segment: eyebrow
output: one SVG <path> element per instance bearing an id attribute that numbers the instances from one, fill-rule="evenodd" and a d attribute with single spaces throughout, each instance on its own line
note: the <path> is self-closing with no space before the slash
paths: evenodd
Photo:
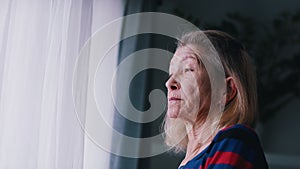
<path id="1" fill-rule="evenodd" d="M 196 57 L 192 54 L 190 55 L 183 56 L 185 57 L 179 62 L 182 62 L 188 59 L 192 59 L 196 60 L 199 65 L 199 60 L 196 58 L 198 57 Z M 174 74 L 169 74 L 168 79 L 173 75 Z"/>
<path id="2" fill-rule="evenodd" d="M 194 56 L 190 55 L 186 55 L 181 61 L 182 62 L 190 58 L 191 59 L 197 60 Z"/>

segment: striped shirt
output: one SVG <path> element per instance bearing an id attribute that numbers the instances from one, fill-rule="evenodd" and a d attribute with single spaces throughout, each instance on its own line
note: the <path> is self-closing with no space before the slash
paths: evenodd
<path id="1" fill-rule="evenodd" d="M 247 127 L 243 125 L 238 124 L 233 126 L 228 127 L 218 132 L 208 147 L 183 166 L 180 166 L 179 169 L 268 169 L 268 165 L 265 158 L 264 153 L 261 147 L 258 137 L 253 129 Z"/>

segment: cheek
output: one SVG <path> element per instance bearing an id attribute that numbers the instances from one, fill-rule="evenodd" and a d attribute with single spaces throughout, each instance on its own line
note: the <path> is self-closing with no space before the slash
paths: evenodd
<path id="1" fill-rule="evenodd" d="M 210 101 L 211 91 L 210 81 L 208 77 L 204 74 L 201 74 L 201 76 L 195 76 L 194 79 L 187 79 L 182 87 L 182 92 L 185 98 L 185 100 L 188 108 L 189 107 L 195 111 L 199 112 L 200 108 L 205 105 Z"/>
<path id="2" fill-rule="evenodd" d="M 199 111 L 200 107 L 200 98 L 201 98 L 198 88 L 199 90 L 199 87 L 197 83 L 193 83 L 191 82 L 187 84 L 186 83 L 183 87 L 182 85 L 182 91 L 181 93 L 184 101 L 181 108 L 180 114 L 179 116 L 190 121 L 191 121 L 195 120 Z"/>
<path id="3" fill-rule="evenodd" d="M 199 89 L 199 87 L 194 84 L 195 85 L 190 84 L 192 85 L 186 86 L 186 88 L 185 88 L 183 93 L 186 106 L 189 110 L 190 111 L 197 111 L 199 110 L 199 106 L 201 97 Z"/>
<path id="4" fill-rule="evenodd" d="M 201 85 L 197 79 L 187 79 L 189 80 L 185 81 L 184 85 L 182 87 L 182 93 L 185 98 L 185 100 L 187 100 L 189 102 L 195 104 L 200 102 L 198 102 L 200 98 L 200 92 L 199 88 Z"/>
<path id="5" fill-rule="evenodd" d="M 202 80 L 199 80 L 199 90 L 201 94 L 201 97 L 206 100 L 210 98 L 211 92 L 211 88 L 210 81 L 208 77 L 204 77 L 206 78 Z"/>

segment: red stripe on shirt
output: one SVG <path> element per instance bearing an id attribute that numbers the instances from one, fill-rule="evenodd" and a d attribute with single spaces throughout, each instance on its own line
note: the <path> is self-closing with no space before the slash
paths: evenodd
<path id="1" fill-rule="evenodd" d="M 206 162 L 205 166 L 200 166 L 200 168 L 198 169 L 204 169 L 208 167 L 210 165 L 225 164 L 230 165 L 239 169 L 251 169 L 253 168 L 253 164 L 250 162 L 244 159 L 243 157 L 236 153 L 230 152 L 221 152 L 219 151 L 215 153 L 213 157 L 209 157 Z"/>

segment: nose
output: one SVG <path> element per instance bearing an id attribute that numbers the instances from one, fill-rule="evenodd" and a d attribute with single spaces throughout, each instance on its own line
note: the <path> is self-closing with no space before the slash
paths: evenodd
<path id="1" fill-rule="evenodd" d="M 180 87 L 179 83 L 178 83 L 174 77 L 170 77 L 167 81 L 165 85 L 167 87 L 168 91 L 174 90 L 178 90 Z"/>

